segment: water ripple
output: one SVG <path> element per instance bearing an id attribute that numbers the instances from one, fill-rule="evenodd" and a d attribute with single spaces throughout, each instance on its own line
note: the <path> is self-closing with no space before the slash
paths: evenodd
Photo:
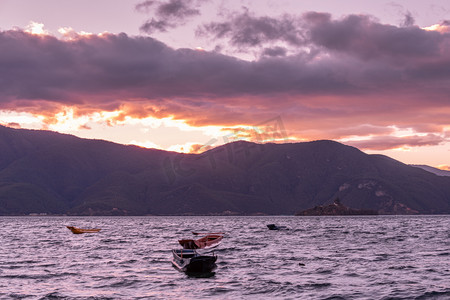
<path id="1" fill-rule="evenodd" d="M 175 298 L 194 299 L 212 298 L 221 299 L 389 299 L 450 299 L 450 245 L 449 240 L 450 216 L 372 216 L 368 217 L 6 217 L 0 218 L 0 240 L 0 298 L 13 299 L 171 299 Z M 177 239 L 192 237 L 191 231 L 226 231 L 226 237 L 215 252 L 218 256 L 217 267 L 214 273 L 199 275 L 181 273 L 171 266 L 171 249 L 179 247 Z M 66 225 L 103 228 L 98 234 L 73 235 L 66 229 Z M 291 230 L 281 231 L 268 231 L 266 225 L 271 223 L 286 226 Z"/>

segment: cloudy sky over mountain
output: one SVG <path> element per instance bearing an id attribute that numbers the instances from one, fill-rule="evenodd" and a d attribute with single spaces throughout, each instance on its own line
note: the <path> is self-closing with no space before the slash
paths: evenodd
<path id="1" fill-rule="evenodd" d="M 180 151 L 201 151 L 218 144 L 239 139 L 280 142 L 331 139 L 353 145 L 370 153 L 386 154 L 407 163 L 438 165 L 450 165 L 450 3 L 443 1 L 252 1 L 172 0 L 122 1 L 0 0 L 0 123 L 12 127 L 50 129 L 83 137 L 107 139 L 117 142 Z"/>

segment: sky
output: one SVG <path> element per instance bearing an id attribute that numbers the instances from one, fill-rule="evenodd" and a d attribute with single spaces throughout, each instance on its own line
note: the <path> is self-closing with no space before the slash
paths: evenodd
<path id="1" fill-rule="evenodd" d="M 45 129 L 78 136 L 180 152 L 201 152 L 221 144 L 238 140 L 261 142 L 296 142 L 329 139 L 353 146 L 371 154 L 384 154 L 408 164 L 424 164 L 445 169 L 450 168 L 450 2 L 446 0 L 413 1 L 297 0 L 150 0 L 128 1 L 92 0 L 42 0 L 38 1 L 0 0 L 0 124 L 14 128 Z"/>

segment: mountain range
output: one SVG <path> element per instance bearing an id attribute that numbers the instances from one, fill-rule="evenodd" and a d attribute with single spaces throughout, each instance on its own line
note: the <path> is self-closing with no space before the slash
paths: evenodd
<path id="1" fill-rule="evenodd" d="M 184 154 L 115 143 L 99 140 L 91 140 L 49 131 L 17 129 L 0 126 L 0 215 L 23 215 L 35 213 L 81 215 L 237 215 L 292 214 L 312 207 L 330 204 L 338 197 L 344 205 L 352 208 L 376 210 L 379 214 L 437 214 L 450 213 L 450 177 L 436 175 L 421 168 L 407 165 L 383 155 L 368 155 L 353 147 L 326 140 L 301 143 L 271 144 L 258 144 L 240 141 L 220 146 L 200 154 Z"/>
<path id="2" fill-rule="evenodd" d="M 414 165 L 414 164 L 410 166 L 412 166 L 420 168 L 437 175 L 440 176 L 450 176 L 450 171 L 446 170 L 443 170 L 429 166 L 425 165 Z"/>

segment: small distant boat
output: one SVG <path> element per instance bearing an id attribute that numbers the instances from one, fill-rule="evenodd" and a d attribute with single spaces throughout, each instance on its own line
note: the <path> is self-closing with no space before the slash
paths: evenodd
<path id="1" fill-rule="evenodd" d="M 192 239 L 183 239 L 178 241 L 183 248 L 186 249 L 207 249 L 212 248 L 218 246 L 221 242 L 223 238 L 223 233 L 210 233 L 212 234 L 207 234 L 203 237 L 200 238 L 196 240 Z"/>
<path id="2" fill-rule="evenodd" d="M 79 228 L 72 226 L 66 226 L 68 229 L 72 231 L 72 233 L 76 234 L 89 233 L 95 233 L 100 231 L 102 229 L 95 229 L 97 228 L 91 229 L 85 229 Z"/>
<path id="3" fill-rule="evenodd" d="M 278 226 L 274 224 L 268 224 L 267 226 L 269 230 L 287 230 L 289 229 L 285 226 Z"/>
<path id="4" fill-rule="evenodd" d="M 215 263 L 217 259 L 217 255 L 201 255 L 197 253 L 195 249 L 174 249 L 172 251 L 173 257 L 172 261 L 172 265 L 178 269 L 179 271 L 191 273 L 207 273 L 213 271 L 217 266 Z"/>

